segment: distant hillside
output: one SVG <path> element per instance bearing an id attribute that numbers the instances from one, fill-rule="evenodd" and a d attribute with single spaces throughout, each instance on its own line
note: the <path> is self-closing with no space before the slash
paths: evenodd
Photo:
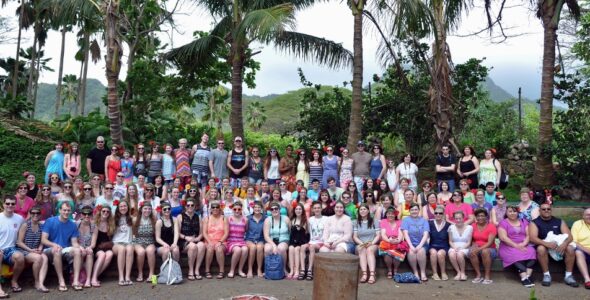
<path id="1" fill-rule="evenodd" d="M 487 77 L 485 82 L 483 86 L 489 93 L 491 100 L 495 102 L 500 102 L 515 98 L 515 97 L 499 86 L 495 84 L 495 82 L 489 77 Z"/>
<path id="2" fill-rule="evenodd" d="M 36 113 L 36 118 L 46 121 L 54 119 L 56 92 L 57 85 L 55 84 L 40 83 L 39 86 L 35 111 Z M 97 108 L 102 112 L 106 112 L 106 107 L 103 103 L 102 99 L 106 92 L 106 87 L 99 81 L 95 79 L 88 79 L 86 91 L 85 114 Z M 73 113 L 75 110 L 75 103 L 68 103 L 60 108 L 59 114 Z"/>

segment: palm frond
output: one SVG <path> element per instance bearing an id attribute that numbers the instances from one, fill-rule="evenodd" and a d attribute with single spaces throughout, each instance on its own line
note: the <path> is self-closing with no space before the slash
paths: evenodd
<path id="1" fill-rule="evenodd" d="M 473 1 L 465 0 L 444 0 L 445 10 L 445 24 L 448 30 L 456 30 L 458 27 L 463 14 L 469 11 L 469 9 L 473 7 Z M 436 0 L 441 1 L 443 0 Z"/>
<path id="2" fill-rule="evenodd" d="M 198 5 L 207 10 L 212 16 L 217 17 L 223 17 L 232 15 L 232 7 L 233 1 L 229 0 L 205 0 L 203 1 L 198 1 Z"/>
<path id="3" fill-rule="evenodd" d="M 201 66 L 204 66 L 211 62 L 214 58 L 211 54 L 225 45 L 225 41 L 220 37 L 216 35 L 208 35 L 199 38 L 187 44 L 171 50 L 164 55 L 164 58 L 174 62 L 178 65 L 185 66 L 191 69 Z"/>
<path id="4" fill-rule="evenodd" d="M 279 5 L 288 3 L 292 5 L 296 9 L 294 10 L 299 10 L 304 9 L 309 7 L 318 2 L 313 0 L 294 0 L 290 1 L 280 0 L 253 0 L 251 1 L 242 1 L 243 9 L 245 11 L 250 11 L 269 8 Z"/>
<path id="5" fill-rule="evenodd" d="M 338 43 L 314 36 L 306 34 L 289 31 L 283 32 L 275 38 L 274 42 L 277 48 L 282 51 L 293 55 L 306 61 L 313 61 L 319 64 L 327 66 L 331 68 L 337 68 L 348 67 L 352 65 L 353 56 L 351 52 L 343 47 L 341 43 Z"/>
<path id="6" fill-rule="evenodd" d="M 256 10 L 248 12 L 240 23 L 239 26 L 234 33 L 234 38 L 237 43 L 245 43 L 248 39 L 253 40 L 257 40 L 263 43 L 267 43 L 274 39 L 279 34 L 284 31 L 295 27 L 295 22 L 293 6 L 287 2 L 270 8 Z"/>

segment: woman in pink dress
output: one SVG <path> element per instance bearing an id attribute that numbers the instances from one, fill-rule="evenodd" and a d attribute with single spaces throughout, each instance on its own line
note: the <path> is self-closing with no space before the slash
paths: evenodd
<path id="1" fill-rule="evenodd" d="M 81 156 L 80 158 L 79 147 L 77 143 L 74 142 L 69 145 L 69 149 L 67 154 L 65 154 L 64 159 L 64 164 L 63 168 L 66 175 L 71 181 L 80 174 Z"/>
<path id="2" fill-rule="evenodd" d="M 28 215 L 29 210 L 35 205 L 35 201 L 31 198 L 27 196 L 27 191 L 28 193 L 29 188 L 27 183 L 23 181 L 19 183 L 15 197 L 16 197 L 16 204 L 13 212 L 21 216 L 26 220 Z"/>
<path id="3" fill-rule="evenodd" d="M 518 206 L 507 206 L 507 219 L 502 220 L 498 226 L 498 236 L 500 240 L 499 255 L 503 262 L 504 269 L 513 265 L 518 272 L 521 279 L 521 283 L 528 288 L 535 286 L 530 279 L 536 259 L 536 250 L 529 241 L 528 225 L 528 221 L 524 219 L 519 219 Z"/>
<path id="4" fill-rule="evenodd" d="M 209 203 L 209 216 L 204 219 L 203 226 L 203 233 L 206 244 L 205 276 L 208 280 L 212 278 L 210 267 L 213 260 L 213 256 L 215 255 L 219 266 L 219 273 L 216 278 L 221 280 L 224 276 L 225 257 L 226 241 L 229 234 L 229 228 L 221 211 L 222 209 L 219 201 L 216 200 Z M 217 190 L 212 190 L 208 192 L 211 193 Z"/>
<path id="5" fill-rule="evenodd" d="M 237 264 L 238 266 L 238 275 L 243 278 L 247 278 L 243 270 L 248 254 L 248 248 L 245 241 L 245 233 L 247 229 L 247 221 L 242 212 L 243 206 L 239 200 L 232 204 L 233 216 L 226 218 L 226 225 L 229 229 L 229 234 L 227 240 L 227 254 L 232 256 L 231 261 L 230 270 L 228 273 L 228 278 L 233 278 L 235 275 L 235 270 Z"/>
<path id="6" fill-rule="evenodd" d="M 120 162 L 119 152 L 120 146 L 115 144 L 111 148 L 111 155 L 107 156 L 105 160 L 105 178 L 106 178 L 108 182 L 114 183 L 116 180 L 116 174 L 121 171 L 121 160 Z"/>

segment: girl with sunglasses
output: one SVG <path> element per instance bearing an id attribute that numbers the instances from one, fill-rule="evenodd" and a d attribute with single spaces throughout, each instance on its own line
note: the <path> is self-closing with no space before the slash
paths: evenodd
<path id="1" fill-rule="evenodd" d="M 264 244 L 263 227 L 266 216 L 263 212 L 263 204 L 258 201 L 253 204 L 253 213 L 248 218 L 248 223 L 246 230 L 245 239 L 249 254 L 248 257 L 248 269 L 247 278 L 253 278 L 253 270 L 254 260 L 256 260 L 257 266 L 257 276 L 262 279 L 263 275 L 262 269 L 263 267 Z"/>
<path id="2" fill-rule="evenodd" d="M 368 190 L 365 192 L 364 203 L 369 210 L 369 212 L 371 216 L 375 216 L 378 206 L 375 199 L 376 199 L 375 194 L 373 191 L 374 190 Z"/>
<path id="3" fill-rule="evenodd" d="M 79 233 L 78 240 L 80 248 L 80 254 L 84 269 L 87 275 L 86 280 L 84 284 L 84 288 L 91 288 L 91 271 L 92 273 L 94 255 L 93 248 L 97 245 L 94 243 L 93 245 L 93 236 L 96 229 L 95 225 L 92 221 L 92 208 L 89 206 L 84 206 L 80 208 L 79 219 L 76 223 L 78 228 Z"/>
<path id="4" fill-rule="evenodd" d="M 264 163 L 264 178 L 267 179 L 271 189 L 275 189 L 277 184 L 280 180 L 280 175 L 279 168 L 281 159 L 279 154 L 276 148 L 270 148 L 265 158 Z"/>
<path id="5" fill-rule="evenodd" d="M 264 251 L 265 255 L 277 254 L 281 255 L 283 262 L 284 273 L 288 274 L 286 266 L 287 258 L 288 243 L 290 238 L 290 225 L 291 223 L 288 217 L 281 215 L 281 204 L 278 202 L 272 202 L 270 205 L 270 210 L 271 216 L 265 220 L 263 229 L 264 239 L 266 243 L 264 246 Z"/>
<path id="6" fill-rule="evenodd" d="M 177 225 L 180 230 L 179 239 L 179 245 L 183 252 L 188 253 L 188 261 L 189 267 L 187 279 L 191 281 L 196 279 L 201 281 L 202 277 L 199 272 L 200 267 L 205 256 L 205 245 L 203 241 L 202 225 L 202 220 L 197 212 L 200 208 L 200 203 L 198 199 L 192 198 L 187 198 L 183 213 L 177 217 Z"/>
<path id="7" fill-rule="evenodd" d="M 227 250 L 227 255 L 231 254 L 231 259 L 230 270 L 228 274 L 228 278 L 233 278 L 235 275 L 235 269 L 238 265 L 238 275 L 244 279 L 247 275 L 242 271 L 246 262 L 248 254 L 248 249 L 244 238 L 248 223 L 246 218 L 242 215 L 243 209 L 242 203 L 238 201 L 234 203 L 231 207 L 233 211 L 233 215 L 227 218 L 226 219 L 226 227 L 228 227 Z"/>
<path id="8" fill-rule="evenodd" d="M 91 285 L 94 287 L 100 287 L 100 282 L 98 278 L 110 264 L 113 257 L 113 243 L 111 238 L 113 237 L 116 228 L 115 223 L 110 206 L 105 206 L 97 205 L 96 209 L 97 211 L 94 218 L 94 224 L 96 228 L 93 233 L 92 242 L 95 245 L 94 250 L 95 259 L 94 268 L 92 272 Z"/>
<path id="9" fill-rule="evenodd" d="M 81 209 L 86 206 L 91 207 L 92 210 L 94 208 L 96 199 L 94 195 L 92 190 L 92 186 L 88 183 L 84 183 L 83 188 L 82 188 L 80 193 L 77 195 L 76 200 L 76 212 L 77 214 L 75 219 L 80 220 L 82 216 L 81 213 Z"/>
<path id="10" fill-rule="evenodd" d="M 111 154 L 105 158 L 105 179 L 110 182 L 115 182 L 117 178 L 116 176 L 121 170 L 121 163 L 120 159 L 119 152 L 121 148 L 119 145 L 115 144 L 111 146 Z"/>
<path id="11" fill-rule="evenodd" d="M 36 204 L 41 208 L 41 212 L 40 221 L 44 221 L 50 217 L 54 216 L 54 206 L 55 208 L 54 198 L 51 194 L 51 189 L 50 185 L 44 184 L 41 188 L 35 200 Z"/>
<path id="12" fill-rule="evenodd" d="M 32 269 L 35 283 L 35 287 L 39 292 L 46 293 L 49 291 L 44 284 L 48 269 L 48 257 L 43 252 L 43 246 L 41 243 L 41 237 L 42 233 L 40 221 L 42 208 L 39 206 L 34 206 L 28 211 L 30 219 L 23 223 L 22 224 L 19 229 L 16 245 L 18 249 L 24 255 L 26 264 L 32 264 Z"/>
<path id="13" fill-rule="evenodd" d="M 114 185 L 111 183 L 106 183 L 104 188 L 104 192 L 102 196 L 98 197 L 96 201 L 96 206 L 101 205 L 101 206 L 110 208 L 113 214 L 116 210 L 116 205 L 114 205 L 114 195 L 113 197 L 114 189 Z"/>
<path id="14" fill-rule="evenodd" d="M 179 236 L 179 232 L 178 225 L 175 219 L 172 215 L 172 206 L 167 202 L 162 202 L 161 205 L 162 212 L 160 218 L 156 221 L 155 228 L 155 240 L 158 246 L 156 251 L 161 257 L 163 262 L 166 260 L 169 254 L 171 254 L 173 259 L 178 262 L 180 258 L 180 250 L 178 246 Z"/>
<path id="15" fill-rule="evenodd" d="M 306 151 L 302 149 L 301 149 L 297 151 L 297 156 L 295 164 L 296 166 L 296 173 L 295 178 L 297 181 L 301 180 L 306 188 L 309 186 L 310 181 L 309 170 L 310 172 L 309 162 L 306 156 Z"/>
<path id="16" fill-rule="evenodd" d="M 56 206 L 55 212 L 56 210 L 56 215 L 59 215 L 59 209 L 57 208 L 60 208 L 63 202 L 69 202 L 70 206 L 71 207 L 75 207 L 75 195 L 73 191 L 73 186 L 72 182 L 68 181 L 65 181 L 63 185 L 63 192 L 59 193 L 56 197 L 57 201 L 56 202 Z M 69 217 L 70 220 L 73 220 L 73 211 L 71 211 Z"/>
<path id="17" fill-rule="evenodd" d="M 27 219 L 28 211 L 35 205 L 35 201 L 26 195 L 28 191 L 28 186 L 26 182 L 19 182 L 15 197 L 16 199 L 16 204 L 14 208 L 14 213 L 15 213 L 23 217 L 23 219 Z"/>
<path id="18" fill-rule="evenodd" d="M 49 182 L 51 189 L 51 194 L 52 196 L 56 196 L 63 191 L 62 182 L 58 174 L 56 173 L 51 173 L 49 176 L 49 178 L 50 182 Z"/>
<path id="19" fill-rule="evenodd" d="M 215 255 L 220 270 L 217 276 L 217 279 L 224 279 L 225 256 L 226 242 L 229 232 L 229 228 L 224 216 L 221 212 L 221 205 L 219 201 L 210 201 L 209 216 L 204 219 L 203 224 L 203 236 L 206 242 L 206 252 L 205 277 L 209 279 L 213 278 L 210 271 L 211 264 L 213 260 L 213 256 Z M 211 193 L 213 190 L 208 192 Z"/>

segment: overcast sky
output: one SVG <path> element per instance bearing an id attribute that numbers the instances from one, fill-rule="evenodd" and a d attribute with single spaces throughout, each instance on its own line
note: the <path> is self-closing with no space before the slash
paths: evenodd
<path id="1" fill-rule="evenodd" d="M 472 57 L 479 58 L 486 57 L 485 65 L 492 68 L 490 75 L 494 82 L 515 96 L 518 87 L 522 87 L 524 96 L 533 99 L 539 98 L 540 92 L 542 49 L 542 28 L 539 20 L 525 7 L 506 9 L 504 18 L 506 25 L 514 28 L 509 32 L 523 34 L 500 44 L 493 44 L 487 34 L 476 37 L 450 37 L 448 41 L 454 63 L 461 63 Z M 257 46 L 262 52 L 254 57 L 262 65 L 256 77 L 256 89 L 244 89 L 244 93 L 262 96 L 273 93 L 280 93 L 301 88 L 296 68 L 301 67 L 309 81 L 328 85 L 342 85 L 342 82 L 351 80 L 352 75 L 350 70 L 333 70 L 302 61 L 276 51 L 270 46 Z M 348 49 L 352 50 L 353 26 L 353 18 L 347 6 L 340 1 L 318 4 L 297 14 L 297 31 L 326 38 L 342 44 Z M 211 27 L 212 20 L 206 13 L 192 5 L 184 4 L 175 19 L 180 32 L 169 32 L 161 35 L 164 42 L 177 47 L 191 41 L 193 31 L 198 30 L 208 31 Z M 384 71 L 377 61 L 375 55 L 379 40 L 370 23 L 365 21 L 364 50 L 364 85 L 368 83 L 374 73 L 380 74 Z M 49 65 L 57 72 L 46 72 L 42 74 L 41 82 L 56 83 L 61 38 L 58 32 L 50 31 L 44 55 L 53 58 Z M 485 25 L 485 17 L 481 9 L 476 8 L 463 21 L 456 35 L 463 35 L 477 31 Z M 80 65 L 73 57 L 77 48 L 74 32 L 67 35 L 64 74 L 79 74 Z M 104 59 L 89 66 L 89 78 L 95 78 L 106 84 L 104 65 Z M 0 45 L 0 57 L 15 56 L 15 45 Z M 0 10 L 1 16 L 13 16 L 17 4 L 12 3 Z M 30 47 L 32 43 L 32 29 L 23 34 L 28 38 L 23 47 Z M 123 67 L 120 78 L 125 78 L 126 71 Z M 16 25 L 16 17 L 12 23 Z"/>

